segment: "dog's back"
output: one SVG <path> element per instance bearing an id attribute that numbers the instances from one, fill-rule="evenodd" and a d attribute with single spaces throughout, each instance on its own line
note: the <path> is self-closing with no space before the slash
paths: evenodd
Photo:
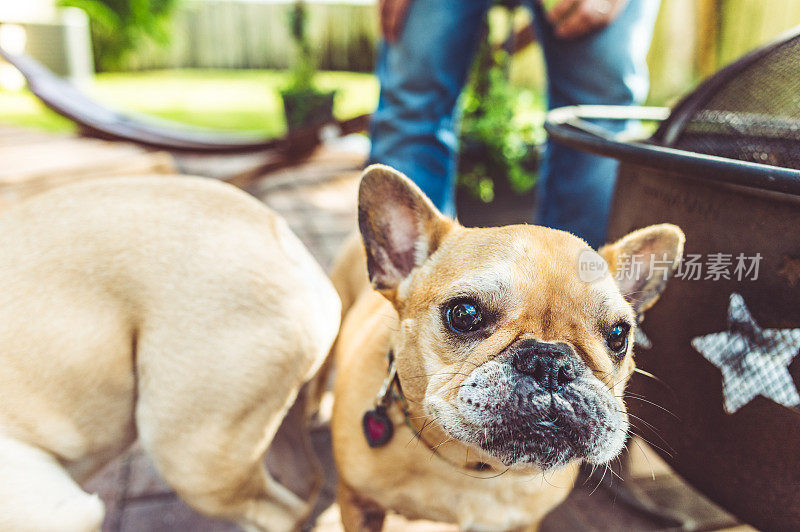
<path id="1" fill-rule="evenodd" d="M 362 294 L 372 290 L 366 268 L 366 257 L 362 239 L 358 233 L 353 233 L 343 243 L 336 257 L 330 274 L 330 278 L 341 300 L 342 308 L 342 316 L 346 315 L 351 307 Z"/>
<path id="2" fill-rule="evenodd" d="M 317 369 L 338 329 L 339 301 L 323 272 L 281 219 L 254 199 L 230 186 L 194 178 L 132 178 L 96 181 L 63 187 L 31 199 L 0 216 L 0 390 L 0 435 L 47 451 L 77 479 L 85 479 L 139 436 L 166 480 L 196 508 L 252 524 L 264 524 L 259 511 L 223 508 L 205 492 L 242 489 L 243 477 L 262 475 L 251 454 L 263 451 L 301 384 Z M 254 470 L 242 472 L 228 466 L 238 460 Z"/>

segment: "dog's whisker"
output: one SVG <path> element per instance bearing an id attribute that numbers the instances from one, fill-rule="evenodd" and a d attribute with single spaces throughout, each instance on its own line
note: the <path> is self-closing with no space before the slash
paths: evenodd
<path id="1" fill-rule="evenodd" d="M 642 418 L 641 417 L 624 410 L 615 410 L 616 414 L 624 415 L 634 419 L 642 423 L 655 434 L 658 434 L 658 429 L 653 425 Z"/>
<path id="2" fill-rule="evenodd" d="M 666 449 L 657 445 L 644 437 L 640 432 L 636 432 L 633 430 L 640 430 L 640 427 L 636 426 L 633 422 L 629 422 L 629 430 L 621 429 L 617 429 L 613 432 L 619 432 L 628 436 L 637 437 L 649 445 L 662 451 L 672 456 L 675 451 L 665 439 L 651 429 L 651 431 L 659 437 L 667 448 Z"/>
<path id="3" fill-rule="evenodd" d="M 594 474 L 598 466 L 597 464 L 591 464 L 591 470 L 589 474 L 584 481 L 582 485 L 585 486 L 592 477 Z"/>
<path id="4" fill-rule="evenodd" d="M 678 421 L 681 419 L 675 414 L 666 408 L 654 402 L 644 398 L 636 396 L 631 395 L 627 395 L 622 398 L 632 399 L 644 402 L 653 406 L 663 411 L 673 417 Z"/>
<path id="5" fill-rule="evenodd" d="M 454 441 L 453 438 L 448 436 L 447 439 L 434 446 L 431 448 L 434 453 L 437 453 L 440 447 L 445 444 L 449 442 Z"/>
<path id="6" fill-rule="evenodd" d="M 546 474 L 543 472 L 541 476 L 543 481 L 546 483 L 550 486 L 555 488 L 558 487 L 551 482 L 551 481 L 546 478 Z"/>
<path id="7" fill-rule="evenodd" d="M 427 418 L 423 424 L 422 428 L 415 432 L 414 433 L 411 440 L 406 444 L 409 445 L 415 441 L 419 444 L 421 439 L 422 439 L 421 435 L 427 426 L 433 422 L 433 419 Z M 413 432 L 413 427 L 412 430 Z"/>
<path id="8" fill-rule="evenodd" d="M 592 496 L 600 486 L 602 483 L 605 477 L 606 472 L 608 469 L 607 465 L 604 465 L 604 470 L 602 475 L 596 486 L 593 488 L 589 494 L 589 496 Z"/>
<path id="9" fill-rule="evenodd" d="M 650 469 L 651 477 L 652 480 L 655 480 L 655 472 L 652 464 L 649 459 L 649 453 L 645 451 L 645 450 L 639 442 L 638 440 L 638 436 L 634 436 L 629 440 L 634 442 L 637 446 L 644 457 Z"/>
<path id="10" fill-rule="evenodd" d="M 624 482 L 624 480 L 619 474 L 614 471 L 612 467 L 607 466 L 612 475 L 612 476 L 617 478 L 622 482 Z M 621 461 L 620 463 L 618 456 L 615 460 L 619 463 L 621 468 Z"/>
<path id="11" fill-rule="evenodd" d="M 637 418 L 637 421 L 647 424 L 646 428 L 662 442 L 670 451 L 674 452 L 674 450 L 671 446 L 669 442 L 661 435 L 657 429 L 643 420 Z M 639 436 L 640 438 L 645 439 L 641 435 L 641 428 L 632 422 L 630 422 L 632 428 L 640 431 Z"/>
<path id="12" fill-rule="evenodd" d="M 630 434 L 639 438 L 644 442 L 655 449 L 659 450 L 666 454 L 668 457 L 672 458 L 675 451 L 672 447 L 667 444 L 670 449 L 666 449 L 652 442 L 640 434 L 632 431 L 630 431 Z"/>
<path id="13" fill-rule="evenodd" d="M 469 376 L 469 373 L 455 372 L 437 372 L 430 374 L 424 374 L 413 376 L 404 377 L 404 379 L 415 379 L 428 377 L 429 378 L 440 376 L 449 375 L 454 375 Z"/>
<path id="14" fill-rule="evenodd" d="M 633 414 L 627 411 L 628 416 L 634 419 L 638 422 L 643 424 L 652 432 L 657 435 L 659 435 L 659 431 L 657 427 L 648 422 L 640 417 Z"/>
<path id="15" fill-rule="evenodd" d="M 463 470 L 459 473 L 472 478 L 489 480 L 487 479 L 494 479 L 500 477 L 508 472 L 511 468 L 507 468 L 504 470 L 494 475 L 484 476 L 475 475 L 471 474 Z"/>

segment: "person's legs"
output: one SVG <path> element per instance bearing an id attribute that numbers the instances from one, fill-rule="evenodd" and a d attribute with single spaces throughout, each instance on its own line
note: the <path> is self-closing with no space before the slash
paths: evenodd
<path id="1" fill-rule="evenodd" d="M 373 116 L 370 131 L 372 143 L 370 162 L 387 164 L 401 171 L 417 183 L 420 187 L 445 214 L 455 215 L 454 193 L 458 143 L 456 130 L 457 114 L 455 108 L 473 58 L 482 20 L 491 0 L 414 0 L 410 6 L 400 40 L 394 44 L 382 43 L 376 71 L 381 87 L 378 107 Z"/>
<path id="2" fill-rule="evenodd" d="M 649 87 L 646 58 L 659 5 L 658 0 L 630 0 L 618 18 L 604 29 L 573 40 L 557 39 L 538 5 L 534 0 L 534 16 L 537 32 L 544 51 L 548 72 L 549 108 L 582 104 L 634 105 L 643 103 Z M 571 232 L 583 238 L 594 248 L 604 243 L 617 166 L 614 160 L 577 151 L 549 141 L 540 170 L 537 186 L 536 223 Z M 633 124 L 620 121 L 603 121 L 598 124 L 614 132 L 620 132 Z"/>

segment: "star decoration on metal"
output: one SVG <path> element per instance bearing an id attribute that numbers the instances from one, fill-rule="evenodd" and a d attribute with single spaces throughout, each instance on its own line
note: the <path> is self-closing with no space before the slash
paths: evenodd
<path id="1" fill-rule="evenodd" d="M 800 406 L 800 394 L 787 368 L 800 349 L 800 328 L 790 329 L 762 329 L 754 320 L 741 295 L 732 292 L 728 312 L 728 331 L 711 334 L 694 338 L 690 344 L 706 359 L 721 370 L 723 381 L 724 408 L 730 414 L 734 413 L 753 399 L 758 394 L 785 406 L 792 407 Z"/>

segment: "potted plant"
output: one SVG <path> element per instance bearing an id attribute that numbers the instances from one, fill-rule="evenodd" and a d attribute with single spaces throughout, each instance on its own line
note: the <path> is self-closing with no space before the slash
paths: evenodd
<path id="1" fill-rule="evenodd" d="M 470 81 L 465 90 L 462 101 L 461 145 L 457 177 L 460 191 L 457 195 L 459 219 L 468 225 L 479 225 L 526 222 L 533 210 L 533 188 L 538 168 L 540 150 L 535 141 L 536 133 L 532 124 L 520 124 L 514 119 L 516 92 L 509 79 L 510 55 L 505 49 L 495 47 L 489 38 L 488 24 L 484 23 L 481 40 L 472 69 Z M 490 203 L 495 203 L 491 209 L 483 208 Z M 506 33 L 510 31 L 511 17 Z"/>
<path id="2" fill-rule="evenodd" d="M 317 65 L 307 33 L 307 6 L 303 0 L 297 0 L 289 13 L 289 19 L 290 31 L 295 50 L 295 60 L 291 72 L 291 80 L 289 86 L 281 92 L 286 120 L 287 127 L 290 132 L 309 127 L 317 126 L 332 120 L 335 91 L 319 91 L 314 84 L 314 79 L 317 69 Z"/>

